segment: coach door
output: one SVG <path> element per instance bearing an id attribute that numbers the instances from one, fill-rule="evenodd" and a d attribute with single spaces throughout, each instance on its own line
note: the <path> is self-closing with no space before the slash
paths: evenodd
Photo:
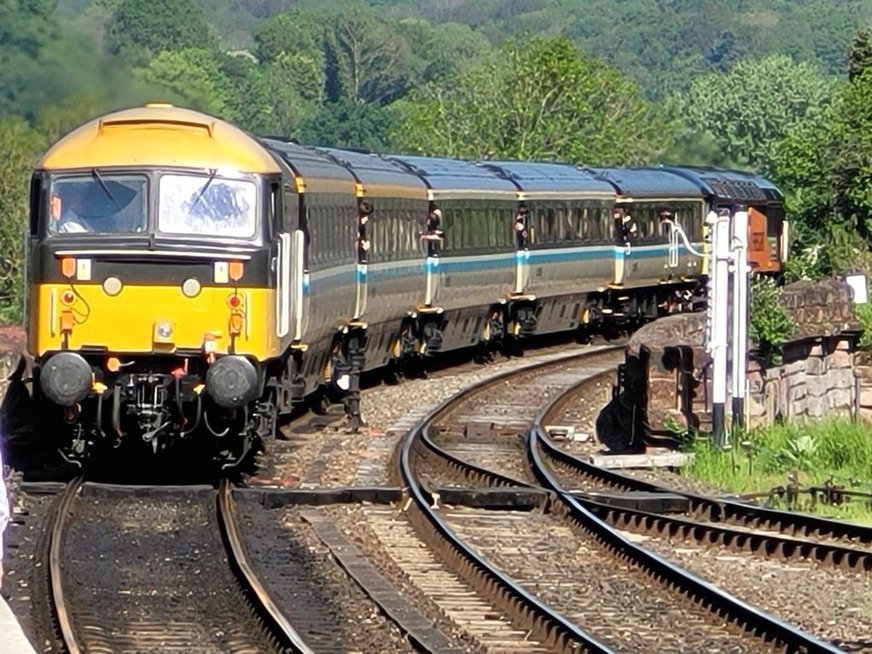
<path id="1" fill-rule="evenodd" d="M 355 307 L 353 316 L 354 320 L 361 320 L 366 310 L 368 288 L 367 284 L 368 262 L 371 246 L 371 242 L 368 236 L 368 225 L 373 209 L 372 203 L 368 200 L 360 199 L 358 203 L 356 246 L 357 259 Z"/>
<path id="2" fill-rule="evenodd" d="M 514 272 L 514 281 L 513 296 L 523 295 L 528 290 L 530 274 L 530 254 L 529 247 L 532 228 L 530 210 L 525 202 L 520 202 L 513 218 L 513 230 L 515 234 L 516 246 Z"/>
<path id="3" fill-rule="evenodd" d="M 626 260 L 629 256 L 631 251 L 630 236 L 632 228 L 632 218 L 626 208 L 615 207 L 613 211 L 613 237 L 614 245 L 613 249 L 614 261 L 614 273 L 612 283 L 617 286 L 622 286 L 626 280 Z"/>
<path id="4" fill-rule="evenodd" d="M 440 280 L 439 252 L 444 238 L 444 232 L 442 226 L 442 211 L 435 203 L 431 202 L 429 207 L 425 229 L 420 238 L 425 251 L 425 287 L 424 308 L 436 307 L 438 301 Z"/>

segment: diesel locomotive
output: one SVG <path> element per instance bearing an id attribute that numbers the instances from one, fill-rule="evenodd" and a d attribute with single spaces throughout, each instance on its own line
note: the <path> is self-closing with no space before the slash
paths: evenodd
<path id="1" fill-rule="evenodd" d="M 474 162 L 303 146 L 290 140 L 254 137 L 215 117 L 159 102 L 93 119 L 59 140 L 43 156 L 32 175 L 28 240 L 28 346 L 34 361 L 32 393 L 37 412 L 69 461 L 81 462 L 98 449 L 124 445 L 162 453 L 185 441 L 203 443 L 221 466 L 238 464 L 255 442 L 275 434 L 278 417 L 329 390 L 344 399 L 351 423 L 359 419 L 359 377 L 364 371 L 465 348 L 492 347 L 529 336 L 645 320 L 693 305 L 705 280 L 705 264 L 693 251 L 705 249 L 705 218 L 711 210 L 744 206 L 751 216 L 750 261 L 759 271 L 778 271 L 786 253 L 782 195 L 771 183 L 753 174 L 706 168 L 592 169 L 554 163 L 507 161 Z"/>

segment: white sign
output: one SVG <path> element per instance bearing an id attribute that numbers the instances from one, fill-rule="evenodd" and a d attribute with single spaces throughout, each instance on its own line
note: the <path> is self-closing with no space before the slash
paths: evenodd
<path id="1" fill-rule="evenodd" d="M 867 280 L 865 275 L 858 274 L 856 275 L 849 275 L 845 278 L 847 283 L 852 290 L 853 298 L 853 302 L 856 304 L 864 304 L 868 302 Z"/>

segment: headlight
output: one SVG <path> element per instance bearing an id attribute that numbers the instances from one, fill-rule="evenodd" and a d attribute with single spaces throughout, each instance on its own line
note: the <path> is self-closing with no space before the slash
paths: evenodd
<path id="1" fill-rule="evenodd" d="M 201 284 L 197 279 L 193 278 L 188 278 L 183 282 L 182 287 L 182 291 L 185 296 L 191 298 L 196 297 L 199 293 L 201 289 Z"/>
<path id="2" fill-rule="evenodd" d="M 121 292 L 123 285 L 120 279 L 116 277 L 110 277 L 103 281 L 102 287 L 104 291 L 107 295 L 114 296 L 118 295 Z"/>

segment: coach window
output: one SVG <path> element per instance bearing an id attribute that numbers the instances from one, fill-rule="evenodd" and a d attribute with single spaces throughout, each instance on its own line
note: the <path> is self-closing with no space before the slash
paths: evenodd
<path id="1" fill-rule="evenodd" d="M 599 226 L 599 241 L 602 243 L 607 243 L 611 241 L 612 225 L 612 215 L 611 208 L 607 206 L 601 206 L 594 215 Z"/>
<path id="2" fill-rule="evenodd" d="M 472 237 L 471 243 L 473 248 L 478 249 L 482 249 L 486 247 L 488 242 L 487 235 L 487 211 L 483 203 L 477 201 L 475 209 L 472 215 L 471 227 Z"/>
<path id="3" fill-rule="evenodd" d="M 561 234 L 563 242 L 570 241 L 574 241 L 576 237 L 576 232 L 572 223 L 571 211 L 566 202 L 558 204 L 556 211 L 560 227 Z"/>
<path id="4" fill-rule="evenodd" d="M 545 208 L 544 219 L 545 230 L 543 236 L 543 243 L 553 244 L 560 240 L 560 226 L 557 219 L 555 208 L 552 205 Z"/>
<path id="5" fill-rule="evenodd" d="M 408 201 L 399 219 L 399 223 L 404 237 L 404 247 L 403 251 L 406 257 L 414 257 L 418 251 L 418 237 L 414 217 L 418 211 L 416 202 Z"/>
<path id="6" fill-rule="evenodd" d="M 585 205 L 577 205 L 573 207 L 573 220 L 576 233 L 580 242 L 587 244 L 592 240 L 591 235 L 592 231 L 587 209 Z"/>
<path id="7" fill-rule="evenodd" d="M 656 207 L 652 204 L 648 203 L 641 206 L 639 209 L 640 216 L 636 224 L 641 220 L 642 226 L 640 229 L 640 241 L 650 242 L 659 240 L 661 232 L 659 219 L 657 216 Z"/>
<path id="8" fill-rule="evenodd" d="M 588 244 L 596 243 L 600 241 L 599 211 L 597 207 L 586 205 L 577 208 L 577 213 L 579 225 L 579 232 L 583 243 Z"/>
<path id="9" fill-rule="evenodd" d="M 459 220 L 462 210 L 460 206 L 442 203 L 441 206 L 442 215 L 440 227 L 443 233 L 443 241 L 440 248 L 445 252 L 456 251 L 463 239 L 461 220 Z M 421 232 L 427 233 L 426 224 Z M 425 251 L 427 243 L 423 243 Z"/>

